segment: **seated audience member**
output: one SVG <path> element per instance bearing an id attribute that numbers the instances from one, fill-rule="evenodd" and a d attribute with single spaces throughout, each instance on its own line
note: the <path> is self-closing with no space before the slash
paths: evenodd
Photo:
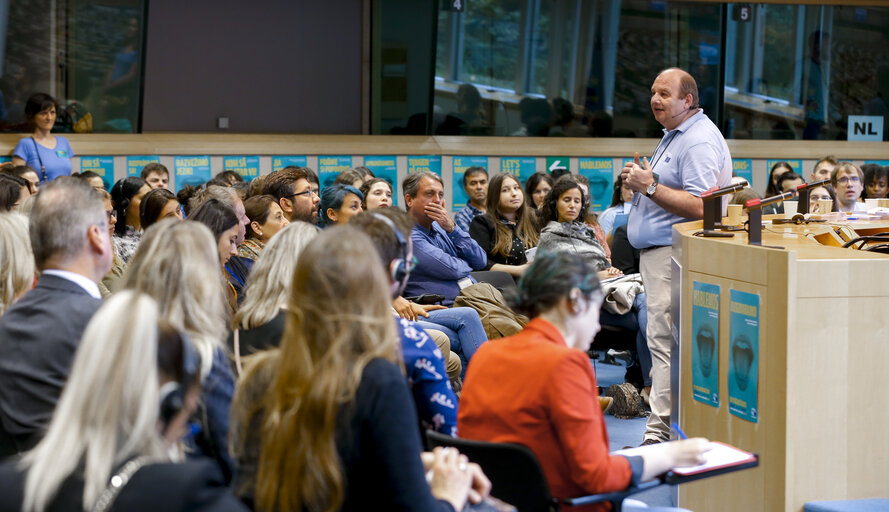
<path id="1" fill-rule="evenodd" d="M 33 287 L 36 269 L 28 233 L 28 218 L 22 215 L 13 213 L 0 213 L 0 318 L 9 307 Z"/>
<path id="2" fill-rule="evenodd" d="M 14 165 L 3 168 L 3 174 L 8 174 L 25 179 L 28 183 L 29 187 L 29 191 L 31 195 L 36 195 L 38 191 L 40 182 L 37 172 L 32 168 L 26 165 L 20 165 L 16 166 Z"/>
<path id="3" fill-rule="evenodd" d="M 609 208 L 599 215 L 598 221 L 604 232 L 607 237 L 612 237 L 614 232 L 615 222 L 618 215 L 624 215 L 622 225 L 626 225 L 626 218 L 629 214 L 631 209 L 634 192 L 622 183 L 622 174 L 619 174 L 615 180 L 611 204 Z"/>
<path id="4" fill-rule="evenodd" d="M 200 393 L 198 373 L 199 359 L 183 336 L 164 323 L 156 303 L 148 296 L 132 292 L 124 292 L 109 300 L 95 315 L 86 328 L 55 414 L 42 441 L 19 462 L 10 462 L 0 467 L 0 510 L 69 511 L 100 510 L 155 511 L 246 511 L 224 486 L 218 470 L 208 461 L 177 464 L 173 455 L 180 440 L 188 431 L 188 423 Z"/>
<path id="5" fill-rule="evenodd" d="M 777 188 L 779 193 L 784 193 L 790 191 L 796 192 L 796 187 L 804 182 L 803 177 L 793 171 L 789 171 L 782 174 L 779 178 Z M 783 201 L 781 204 L 776 206 L 778 213 L 785 213 Z M 793 196 L 790 200 L 798 200 L 797 196 Z"/>
<path id="6" fill-rule="evenodd" d="M 514 300 L 514 309 L 533 318 L 519 334 L 486 343 L 478 352 L 467 374 L 458 414 L 459 431 L 462 438 L 502 443 L 517 443 L 527 446 L 539 460 L 551 492 L 556 499 L 626 489 L 629 485 L 652 479 L 673 467 L 700 464 L 707 444 L 702 438 L 655 445 L 641 456 L 610 455 L 606 427 L 598 401 L 596 378 L 586 352 L 599 328 L 598 316 L 603 298 L 593 266 L 579 255 L 562 252 L 538 254 L 520 281 L 518 295 Z M 588 510 L 611 510 L 608 503 L 591 505 Z"/>
<path id="7" fill-rule="evenodd" d="M 352 171 L 357 173 L 362 179 L 364 183 L 375 177 L 374 173 L 366 166 L 357 166 L 353 168 L 352 167 Z"/>
<path id="8" fill-rule="evenodd" d="M 162 317 L 176 329 L 186 334 L 201 357 L 200 375 L 202 384 L 201 395 L 200 432 L 187 440 L 189 456 L 197 457 L 205 456 L 216 460 L 227 482 L 232 478 L 233 466 L 229 453 L 227 441 L 230 405 L 234 387 L 234 380 L 224 345 L 227 321 L 224 311 L 224 281 L 220 275 L 217 245 L 209 228 L 199 222 L 165 219 L 152 226 L 146 233 L 143 241 L 128 267 L 124 280 L 124 288 L 147 294 L 157 301 Z"/>
<path id="9" fill-rule="evenodd" d="M 581 214 L 578 219 L 591 228 L 597 240 L 610 262 L 611 254 L 610 247 L 607 241 L 606 233 L 600 225 L 598 221 L 598 215 L 590 210 L 591 198 L 588 177 L 581 175 L 569 175 L 568 176 L 576 181 L 581 188 L 584 201 Z"/>
<path id="10" fill-rule="evenodd" d="M 9 174 L 0 174 L 0 212 L 13 211 L 17 211 L 22 203 L 31 196 L 29 184 L 24 178 Z"/>
<path id="11" fill-rule="evenodd" d="M 267 244 L 254 265 L 247 283 L 247 295 L 234 319 L 233 346 L 237 345 L 234 351 L 238 356 L 245 356 L 257 351 L 277 347 L 285 326 L 285 311 L 294 269 L 303 249 L 319 233 L 318 228 L 308 223 L 296 222 L 285 227 Z"/>
<path id="12" fill-rule="evenodd" d="M 782 193 L 778 185 L 778 181 L 782 174 L 789 172 L 793 172 L 793 170 L 789 163 L 785 161 L 774 163 L 770 171 L 769 180 L 764 197 L 770 197 Z"/>
<path id="13" fill-rule="evenodd" d="M 826 156 L 817 162 L 810 177 L 810 181 L 817 181 L 826 179 L 830 179 L 832 173 L 834 169 L 839 163 L 834 156 Z"/>
<path id="14" fill-rule="evenodd" d="M 69 177 L 60 177 L 42 187 L 30 215 L 30 239 L 36 265 L 41 274 L 36 286 L 10 307 L 0 319 L 0 403 L 0 426 L 12 441 L 12 446 L 0 446 L 0 457 L 26 451 L 39 441 L 48 425 L 70 370 L 70 366 L 86 325 L 101 305 L 101 297 L 97 284 L 108 271 L 112 261 L 112 248 L 101 194 L 82 180 Z"/>
<path id="15" fill-rule="evenodd" d="M 843 162 L 836 166 L 831 175 L 831 185 L 834 189 L 836 194 L 837 210 L 843 212 L 862 212 L 866 211 L 866 207 L 864 203 L 859 200 L 863 189 L 863 175 L 860 169 L 850 162 Z"/>
<path id="16" fill-rule="evenodd" d="M 238 247 L 238 256 L 255 262 L 271 238 L 290 223 L 287 219 L 274 197 L 270 195 L 259 195 L 248 198 L 244 203 L 245 213 L 250 222 L 247 226 L 247 234 L 245 239 Z"/>
<path id="17" fill-rule="evenodd" d="M 280 207 L 290 222 L 299 221 L 307 222 L 311 224 L 317 224 L 320 199 L 315 188 L 312 183 L 313 171 L 305 167 L 290 166 L 274 172 L 266 177 L 262 193 L 274 196 Z"/>
<path id="18" fill-rule="evenodd" d="M 526 182 L 525 187 L 525 195 L 530 204 L 536 211 L 542 206 L 547 196 L 552 189 L 554 182 L 548 173 L 538 172 L 530 176 Z"/>
<path id="19" fill-rule="evenodd" d="M 454 215 L 454 223 L 465 232 L 469 232 L 469 225 L 474 218 L 485 213 L 486 209 L 486 202 L 488 187 L 488 174 L 486 169 L 482 167 L 470 167 L 465 170 L 462 179 L 463 187 L 468 199 L 466 206 Z"/>
<path id="20" fill-rule="evenodd" d="M 122 285 L 122 278 L 126 269 L 126 265 L 121 259 L 112 245 L 113 256 L 111 268 L 98 284 L 102 298 L 106 299 L 119 290 Z M 110 194 L 103 189 L 99 191 L 103 198 L 103 202 L 108 222 L 109 237 L 113 239 L 117 219 L 116 212 L 113 207 Z"/>
<path id="21" fill-rule="evenodd" d="M 233 170 L 224 170 L 216 175 L 214 179 L 218 178 L 227 182 L 229 186 L 234 186 L 239 183 L 244 183 L 244 178 L 237 172 Z"/>
<path id="22" fill-rule="evenodd" d="M 446 372 L 446 356 L 426 331 L 414 322 L 399 317 L 393 312 L 397 324 L 401 351 L 410 389 L 413 395 L 419 421 L 423 429 L 431 429 L 456 437 L 456 417 L 457 399 Z M 398 297 L 409 276 L 411 269 L 409 263 L 413 258 L 409 239 L 412 223 L 409 215 L 393 210 L 384 212 L 357 216 L 354 221 L 356 227 L 369 236 L 389 278 L 392 297 Z"/>
<path id="23" fill-rule="evenodd" d="M 236 495 L 258 510 L 340 510 L 346 512 L 366 509 L 414 511 L 463 510 L 473 484 L 485 495 L 489 487 L 478 469 L 453 451 L 435 451 L 435 463 L 424 467 L 414 408 L 399 362 L 397 335 L 389 305 L 392 289 L 373 246 L 366 235 L 348 225 L 323 231 L 304 250 L 296 267 L 287 310 L 286 328 L 280 348 L 255 355 L 239 382 L 233 409 L 233 444 L 241 469 L 234 487 Z"/>
<path id="24" fill-rule="evenodd" d="M 349 219 L 363 211 L 361 204 L 364 198 L 362 193 L 355 187 L 351 185 L 335 184 L 325 188 L 322 192 L 320 206 L 320 219 L 319 226 L 326 227 L 333 225 L 342 225 L 348 223 Z"/>
<path id="25" fill-rule="evenodd" d="M 216 243 L 220 271 L 224 274 L 226 265 L 231 257 L 237 255 L 237 233 L 239 228 L 237 216 L 233 210 L 215 199 L 209 199 L 193 210 L 187 220 L 204 224 L 210 229 Z M 239 294 L 230 281 L 226 280 L 226 296 L 228 304 L 228 318 L 232 319 L 237 309 L 239 301 Z"/>
<path id="26" fill-rule="evenodd" d="M 539 238 L 535 216 L 531 208 L 526 206 L 521 185 L 516 177 L 507 173 L 499 173 L 492 178 L 487 190 L 485 213 L 474 218 L 469 227 L 469 234 L 487 254 L 486 270 L 507 272 L 515 278 L 520 277 L 527 267 L 528 260 L 525 251 L 535 247 Z"/>
<path id="27" fill-rule="evenodd" d="M 365 175 L 354 169 L 347 169 L 338 174 L 333 184 L 338 184 L 349 185 L 357 189 L 361 188 L 365 181 Z"/>
<path id="28" fill-rule="evenodd" d="M 392 206 L 393 189 L 391 184 L 386 180 L 382 178 L 371 178 L 364 183 L 360 190 L 365 198 L 362 206 L 365 211 L 381 208 L 387 208 Z"/>
<path id="29" fill-rule="evenodd" d="M 175 195 L 167 189 L 163 188 L 153 189 L 144 196 L 140 205 L 140 221 L 143 231 L 156 222 L 165 218 L 173 218 L 179 220 L 183 220 L 182 209 Z"/>
<path id="30" fill-rule="evenodd" d="M 540 212 L 539 219 L 542 226 L 537 252 L 569 252 L 580 255 L 598 271 L 602 278 L 621 274 L 618 270 L 610 265 L 604 250 L 596 238 L 592 229 L 581 221 L 580 217 L 585 203 L 583 191 L 578 183 L 570 177 L 565 177 L 556 182 Z"/>
<path id="31" fill-rule="evenodd" d="M 153 189 L 162 188 L 167 188 L 169 183 L 169 172 L 165 165 L 156 162 L 152 162 L 144 166 L 139 176 Z"/>
<path id="32" fill-rule="evenodd" d="M 487 262 L 485 253 L 467 233 L 455 225 L 447 213 L 444 203 L 443 183 L 437 174 L 430 172 L 411 173 L 403 182 L 404 197 L 407 210 L 416 222 L 411 235 L 414 253 L 417 263 L 405 290 L 407 296 L 416 296 L 427 294 L 436 294 L 444 297 L 443 305 L 451 305 L 461 289 L 460 282 L 470 283 L 474 282 L 470 275 L 471 271 L 484 269 Z"/>
<path id="33" fill-rule="evenodd" d="M 809 192 L 810 213 L 828 213 L 832 211 L 837 211 L 836 200 L 836 195 L 833 189 L 830 185 L 824 185 L 811 189 Z M 821 211 L 819 202 L 823 200 L 828 200 L 832 201 L 832 207 L 825 211 Z"/>
<path id="34" fill-rule="evenodd" d="M 235 242 L 237 247 L 245 241 L 246 231 L 249 220 L 246 214 L 244 203 L 235 189 L 230 187 L 210 185 L 196 192 L 189 200 L 189 212 L 194 212 L 201 204 L 210 199 L 215 199 L 235 212 L 238 222 L 237 236 Z M 253 261 L 247 258 L 241 258 L 236 254 L 228 259 L 224 267 L 228 281 L 234 289 L 239 301 L 243 299 L 244 289 Z"/>
<path id="35" fill-rule="evenodd" d="M 877 164 L 865 164 L 860 167 L 864 175 L 865 193 L 864 197 L 873 199 L 876 198 L 885 198 L 889 197 L 889 167 L 881 166 Z"/>
<path id="36" fill-rule="evenodd" d="M 104 182 L 101 176 L 95 172 L 91 171 L 85 171 L 80 173 L 79 177 L 87 182 L 91 186 L 97 189 L 104 190 L 105 186 Z"/>
<path id="37" fill-rule="evenodd" d="M 259 175 L 252 179 L 249 183 L 248 187 L 247 198 L 255 196 L 262 195 L 263 193 L 262 191 L 265 184 L 265 180 L 268 175 Z"/>
<path id="38" fill-rule="evenodd" d="M 790 191 L 795 191 L 797 186 L 805 182 L 801 176 L 793 171 L 789 171 L 782 174 L 779 179 L 778 186 L 779 193 L 782 193 Z"/>
<path id="39" fill-rule="evenodd" d="M 141 199 L 152 189 L 140 178 L 128 177 L 120 180 L 113 186 L 110 192 L 117 219 L 113 241 L 116 252 L 124 263 L 128 263 L 135 252 L 141 239 L 142 233 L 140 214 Z"/>

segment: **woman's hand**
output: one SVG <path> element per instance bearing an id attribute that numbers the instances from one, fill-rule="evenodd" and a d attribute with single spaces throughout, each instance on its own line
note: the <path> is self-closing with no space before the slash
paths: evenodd
<path id="1" fill-rule="evenodd" d="M 396 297 L 393 302 L 393 307 L 398 315 L 402 318 L 413 321 L 416 321 L 416 314 L 413 309 L 414 304 L 402 297 Z"/>
<path id="2" fill-rule="evenodd" d="M 467 500 L 470 496 L 470 490 L 476 487 L 474 479 L 476 471 L 481 474 L 480 470 L 471 469 L 467 458 L 454 448 L 446 448 L 436 447 L 432 454 L 431 464 L 427 464 L 428 457 L 423 454 L 424 465 L 428 470 L 427 475 L 432 495 L 437 499 L 448 501 L 458 511 L 462 510 Z M 486 492 L 483 484 L 479 483 L 480 490 Z M 476 491 L 477 496 L 481 497 L 483 493 Z M 488 491 L 490 484 L 485 477 Z"/>
<path id="3" fill-rule="evenodd" d="M 642 481 L 648 481 L 675 467 L 691 466 L 703 463 L 704 459 L 703 454 L 710 449 L 710 442 L 702 437 L 678 441 L 665 442 L 648 446 L 645 451 L 640 453 L 643 458 L 643 464 Z"/>

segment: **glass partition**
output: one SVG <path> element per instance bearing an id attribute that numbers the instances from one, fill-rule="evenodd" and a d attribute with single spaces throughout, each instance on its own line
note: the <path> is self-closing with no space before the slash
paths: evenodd
<path id="1" fill-rule="evenodd" d="M 0 0 L 0 100 L 0 131 L 27 132 L 31 130 L 24 115 L 24 106 L 28 97 L 35 92 L 45 92 L 56 98 L 60 105 L 55 132 L 139 132 L 143 50 L 144 0 L 117 0 L 113 2 L 98 2 L 94 0 Z"/>
<path id="2" fill-rule="evenodd" d="M 889 111 L 889 7 L 865 7 L 844 5 L 763 4 L 642 0 L 467 0 L 460 3 L 462 10 L 453 10 L 453 2 L 442 2 L 429 33 L 435 44 L 434 78 L 414 81 L 417 88 L 431 84 L 432 100 L 422 113 L 423 124 L 394 123 L 391 131 L 380 130 L 375 133 L 422 133 L 452 135 L 628 137 L 658 137 L 661 128 L 650 115 L 649 102 L 651 83 L 660 70 L 674 65 L 690 71 L 698 82 L 701 106 L 729 138 L 778 139 L 846 139 L 849 115 L 886 116 Z"/>

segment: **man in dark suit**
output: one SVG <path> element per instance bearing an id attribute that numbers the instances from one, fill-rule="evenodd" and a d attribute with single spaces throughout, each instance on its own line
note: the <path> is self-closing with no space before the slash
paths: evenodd
<path id="1" fill-rule="evenodd" d="M 41 188 L 30 216 L 30 238 L 37 266 L 42 273 L 35 287 L 12 306 L 0 320 L 0 451 L 0 458 L 30 449 L 42 436 L 65 384 L 74 355 L 85 327 L 101 304 L 101 298 L 97 284 L 110 269 L 113 256 L 109 230 L 109 216 L 105 210 L 102 195 L 81 179 L 62 177 Z"/>

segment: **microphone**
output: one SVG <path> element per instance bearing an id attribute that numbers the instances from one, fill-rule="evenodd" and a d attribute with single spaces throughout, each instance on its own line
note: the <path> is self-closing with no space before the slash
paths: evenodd
<path id="1" fill-rule="evenodd" d="M 702 199 L 707 199 L 719 197 L 732 193 L 739 191 L 749 186 L 748 182 L 743 181 L 720 189 L 716 187 L 714 187 L 702 193 L 701 196 Z"/>
<path id="2" fill-rule="evenodd" d="M 746 201 L 745 206 L 748 210 L 760 209 L 764 206 L 795 196 L 795 190 L 775 195 L 767 198 L 761 199 L 756 198 Z"/>
<path id="3" fill-rule="evenodd" d="M 811 189 L 820 186 L 825 185 L 830 183 L 830 179 L 825 179 L 821 180 L 808 183 L 804 183 L 797 186 L 795 190 L 800 191 L 807 189 Z"/>
<path id="4" fill-rule="evenodd" d="M 697 109 L 701 107 L 698 105 L 697 105 L 687 108 L 682 112 L 673 116 L 671 116 L 671 119 L 678 117 L 686 113 L 692 109 Z"/>

